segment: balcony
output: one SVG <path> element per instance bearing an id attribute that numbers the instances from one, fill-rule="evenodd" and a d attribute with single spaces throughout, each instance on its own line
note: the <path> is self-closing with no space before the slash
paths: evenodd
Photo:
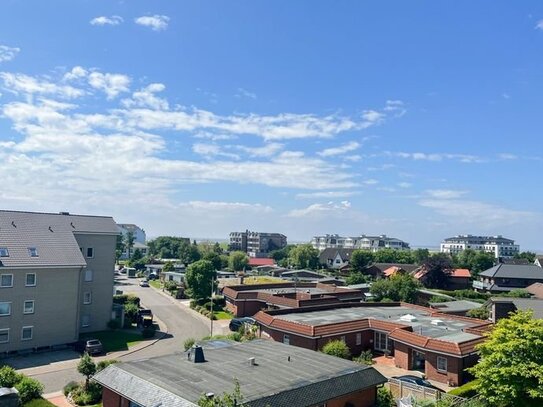
<path id="1" fill-rule="evenodd" d="M 480 290 L 488 290 L 491 286 L 492 285 L 491 283 L 487 283 L 480 281 L 473 281 L 473 288 Z"/>

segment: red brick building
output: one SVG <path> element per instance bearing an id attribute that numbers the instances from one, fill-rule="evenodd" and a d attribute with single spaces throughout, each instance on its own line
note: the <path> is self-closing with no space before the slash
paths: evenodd
<path id="1" fill-rule="evenodd" d="M 357 289 L 351 289 L 344 287 L 337 287 L 333 284 L 311 283 L 279 283 L 273 284 L 227 286 L 222 290 L 225 297 L 227 309 L 237 317 L 252 316 L 261 310 L 266 309 L 293 308 L 301 308 L 311 306 L 327 304 L 339 304 L 347 302 L 361 301 L 364 297 L 362 291 Z"/>
<path id="2" fill-rule="evenodd" d="M 482 333 L 491 326 L 490 322 L 465 317 L 446 315 L 431 309 L 403 303 L 359 303 L 284 310 L 261 311 L 254 316 L 261 325 L 261 334 L 281 342 L 314 350 L 320 350 L 327 342 L 337 339 L 344 340 L 354 356 L 368 349 L 376 353 L 390 354 L 394 358 L 396 366 L 408 370 L 420 370 L 430 379 L 456 386 L 465 382 L 468 378 L 463 369 L 473 366 L 477 362 L 478 358 L 475 346 L 485 340 Z"/>

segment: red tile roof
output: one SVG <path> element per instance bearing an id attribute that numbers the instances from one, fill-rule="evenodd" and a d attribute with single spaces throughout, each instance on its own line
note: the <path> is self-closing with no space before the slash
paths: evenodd
<path id="1" fill-rule="evenodd" d="M 268 265 L 270 266 L 275 264 L 275 260 L 271 258 L 259 258 L 249 257 L 248 265 L 251 266 L 257 267 L 258 266 L 263 266 Z"/>
<path id="2" fill-rule="evenodd" d="M 450 275 L 450 277 L 461 278 L 470 278 L 471 276 L 470 270 L 466 269 L 454 269 Z"/>

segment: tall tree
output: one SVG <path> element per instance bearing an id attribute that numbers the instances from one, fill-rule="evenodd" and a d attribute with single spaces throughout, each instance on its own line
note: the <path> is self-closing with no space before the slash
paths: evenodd
<path id="1" fill-rule="evenodd" d="M 489 333 L 486 341 L 479 346 L 480 360 L 478 364 L 468 370 L 479 380 L 477 387 L 478 394 L 491 405 L 502 406 L 543 406 L 543 319 L 534 319 L 532 311 L 519 311 L 506 318 L 499 320 L 493 330 Z"/>
<path id="2" fill-rule="evenodd" d="M 379 250 L 374 253 L 374 262 L 379 263 L 396 263 L 398 262 L 399 254 L 398 256 L 399 250 L 389 248 L 385 248 Z"/>
<path id="3" fill-rule="evenodd" d="M 516 254 L 514 257 L 516 259 L 524 259 L 528 261 L 530 263 L 534 263 L 536 257 L 536 253 L 528 251 L 527 251 Z"/>
<path id="4" fill-rule="evenodd" d="M 161 236 L 149 242 L 148 243 L 149 249 L 149 253 L 151 256 L 163 259 L 172 259 L 177 258 L 181 245 L 186 243 L 190 244 L 190 240 L 186 238 L 179 237 L 165 236 Z"/>
<path id="5" fill-rule="evenodd" d="M 376 301 L 380 301 L 386 299 L 394 301 L 401 301 L 411 303 L 415 303 L 418 295 L 418 289 L 422 287 L 419 282 L 410 275 L 406 274 L 397 273 L 387 279 L 379 279 L 372 283 L 370 290 Z"/>
<path id="6" fill-rule="evenodd" d="M 365 250 L 358 249 L 353 251 L 349 260 L 349 264 L 353 272 L 360 273 L 370 264 L 373 262 L 374 257 L 372 252 Z"/>
<path id="7" fill-rule="evenodd" d="M 214 251 L 207 251 L 202 257 L 203 260 L 207 260 L 211 262 L 216 270 L 220 270 L 222 267 L 222 263 L 220 255 Z"/>
<path id="8" fill-rule="evenodd" d="M 124 246 L 126 247 L 127 251 L 128 259 L 132 258 L 131 257 L 131 249 L 133 248 L 135 240 L 134 232 L 128 231 L 124 237 Z"/>
<path id="9" fill-rule="evenodd" d="M 116 249 L 115 254 L 116 258 L 116 262 L 118 262 L 123 253 L 126 249 L 124 243 L 123 235 L 122 234 L 118 234 L 116 240 Z"/>
<path id="10" fill-rule="evenodd" d="M 85 352 L 81 358 L 77 366 L 77 371 L 85 377 L 85 390 L 89 389 L 88 388 L 90 378 L 96 373 L 96 365 L 88 353 Z"/>
<path id="11" fill-rule="evenodd" d="M 196 244 L 191 244 L 185 241 L 180 244 L 180 246 L 177 257 L 180 259 L 183 264 L 188 265 L 196 261 L 200 260 L 201 256 Z"/>
<path id="12" fill-rule="evenodd" d="M 479 273 L 490 268 L 494 265 L 495 258 L 494 258 L 493 254 L 481 251 L 477 251 L 470 249 L 466 249 L 461 252 L 453 258 L 453 266 L 456 268 L 466 268 L 470 270 L 472 274 L 475 278 Z"/>
<path id="13" fill-rule="evenodd" d="M 211 297 L 212 283 L 215 287 L 216 272 L 212 262 L 205 260 L 199 260 L 189 265 L 185 274 L 185 282 L 187 286 L 186 291 L 190 298 L 197 299 L 207 298 Z"/>
<path id="14" fill-rule="evenodd" d="M 319 261 L 318 256 L 319 255 L 318 251 L 311 246 L 311 244 L 305 244 L 296 246 L 290 250 L 289 257 L 289 263 L 299 269 L 317 269 Z"/>
<path id="15" fill-rule="evenodd" d="M 434 253 L 426 261 L 423 266 L 426 271 L 424 282 L 426 286 L 434 288 L 446 288 L 447 284 L 448 278 L 452 271 L 452 259 L 447 253 Z"/>
<path id="16" fill-rule="evenodd" d="M 228 260 L 229 268 L 233 271 L 241 271 L 245 269 L 247 267 L 248 263 L 248 257 L 245 252 L 239 251 L 235 251 L 230 253 Z"/>
<path id="17" fill-rule="evenodd" d="M 429 258 L 430 254 L 428 249 L 419 248 L 419 249 L 414 250 L 412 251 L 413 259 L 416 264 L 420 265 L 424 264 L 427 260 Z"/>

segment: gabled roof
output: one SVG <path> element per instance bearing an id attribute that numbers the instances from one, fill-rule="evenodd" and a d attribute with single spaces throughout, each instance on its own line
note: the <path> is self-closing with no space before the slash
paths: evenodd
<path id="1" fill-rule="evenodd" d="M 392 267 L 397 267 L 401 268 L 410 274 L 421 266 L 414 264 L 389 263 L 373 263 L 370 267 L 374 267 L 378 268 L 381 272 Z"/>
<path id="2" fill-rule="evenodd" d="M 543 299 L 517 298 L 497 297 L 493 297 L 486 302 L 488 303 L 509 303 L 514 305 L 517 310 L 529 310 L 533 311 L 533 317 L 537 319 L 543 319 Z"/>
<path id="3" fill-rule="evenodd" d="M 485 277 L 502 278 L 517 278 L 522 279 L 543 280 L 543 268 L 537 266 L 532 264 L 528 265 L 519 265 L 503 264 L 499 264 L 480 273 L 479 276 Z"/>
<path id="4" fill-rule="evenodd" d="M 182 407 L 194 405 L 201 395 L 211 392 L 217 395 L 232 391 L 235 378 L 239 382 L 244 404 L 250 407 L 304 407 L 322 404 L 329 400 L 385 383 L 386 379 L 372 367 L 356 363 L 310 350 L 266 340 L 256 340 L 243 343 L 232 343 L 224 341 L 213 341 L 204 346 L 205 363 L 192 363 L 184 353 L 112 365 L 95 375 L 93 380 L 144 406 L 155 406 L 161 403 L 165 407 Z M 249 358 L 255 358 L 255 365 L 249 365 Z"/>
<path id="5" fill-rule="evenodd" d="M 333 260 L 339 255 L 343 262 L 348 262 L 351 256 L 355 249 L 337 248 L 325 248 L 319 255 L 319 260 L 320 264 L 327 264 L 329 260 Z"/>
<path id="6" fill-rule="evenodd" d="M 71 266 L 78 267 L 86 265 L 75 236 L 79 234 L 97 234 L 118 235 L 118 229 L 112 217 L 86 216 L 77 215 L 10 211 L 0 211 L 0 248 L 7 248 L 9 256 L 0 258 L 0 267 L 30 267 Z M 29 248 L 36 248 L 38 256 L 32 258 L 29 254 Z"/>
<path id="7" fill-rule="evenodd" d="M 537 282 L 527 287 L 526 290 L 527 291 L 535 297 L 541 299 L 543 299 L 543 283 L 541 283 Z"/>
<path id="8" fill-rule="evenodd" d="M 271 258 L 261 258 L 249 257 L 248 264 L 248 265 L 252 267 L 263 266 L 271 266 L 275 264 L 275 260 Z"/>
<path id="9" fill-rule="evenodd" d="M 458 268 L 460 269 L 453 269 L 449 277 L 458 278 L 470 278 L 471 276 L 470 270 L 468 269 L 464 269 Z"/>

